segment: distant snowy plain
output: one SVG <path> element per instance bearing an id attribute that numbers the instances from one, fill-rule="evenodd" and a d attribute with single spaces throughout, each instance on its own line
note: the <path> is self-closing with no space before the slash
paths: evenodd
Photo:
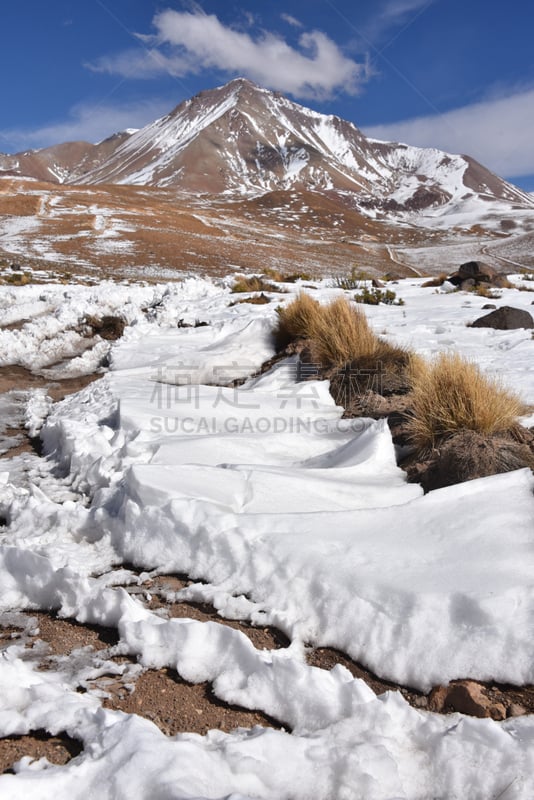
<path id="1" fill-rule="evenodd" d="M 262 711 L 283 722 L 288 730 L 257 728 L 167 737 L 149 720 L 103 708 L 97 692 L 77 693 L 82 666 L 41 672 L 19 643 L 4 647 L 0 661 L 0 737 L 44 729 L 81 739 L 84 750 L 64 767 L 22 759 L 14 775 L 0 776 L 1 799 L 148 798 L 271 798 L 356 800 L 533 798 L 534 794 L 534 721 L 528 716 L 497 722 L 454 714 L 443 716 L 410 707 L 399 693 L 377 695 L 340 665 L 329 672 L 306 665 L 306 645 L 337 647 L 384 678 L 426 691 L 437 684 L 464 677 L 517 684 L 534 683 L 533 475 L 526 469 L 424 494 L 419 486 L 405 482 L 386 423 L 368 419 L 342 420 L 324 381 L 296 382 L 297 366 L 290 358 L 259 377 L 249 377 L 274 353 L 270 334 L 278 305 L 300 288 L 292 284 L 268 306 L 231 305 L 230 281 L 189 280 L 163 286 L 122 285 L 1 287 L 0 325 L 27 319 L 19 329 L 0 330 L 0 365 L 18 364 L 54 375 L 92 372 L 105 360 L 110 368 L 99 381 L 54 406 L 38 390 L 27 394 L 26 423 L 33 433 L 40 431 L 47 459 L 17 457 L 0 463 L 0 602 L 2 612 L 54 608 L 61 616 L 117 628 L 122 652 L 135 656 L 143 668 L 173 667 L 188 682 L 210 681 L 221 700 Z M 421 280 L 403 280 L 393 287 L 406 305 L 364 307 L 376 332 L 430 357 L 445 349 L 457 349 L 534 404 L 534 341 L 529 330 L 497 331 L 465 327 L 483 313 L 484 297 L 421 288 Z M 163 618 L 122 588 L 140 579 L 136 571 L 186 573 L 197 581 L 179 594 L 182 599 L 212 602 L 222 616 L 278 627 L 291 639 L 288 649 L 257 651 L 245 635 L 222 624 Z M 99 340 L 87 349 L 77 328 L 83 316 L 118 313 L 130 323 L 122 339 L 112 344 Z M 495 303 L 530 309 L 534 294 L 506 288 Z M 323 301 L 339 293 L 327 280 L 308 290 Z"/>

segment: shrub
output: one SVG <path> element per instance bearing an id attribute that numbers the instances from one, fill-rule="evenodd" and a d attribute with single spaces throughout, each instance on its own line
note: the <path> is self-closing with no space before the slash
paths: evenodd
<path id="1" fill-rule="evenodd" d="M 388 305 L 404 305 L 404 300 L 401 298 L 397 299 L 395 291 L 389 290 L 384 291 L 378 288 L 364 286 L 361 291 L 354 296 L 354 300 L 358 303 L 362 303 L 372 305 L 378 305 L 381 303 Z"/>
<path id="2" fill-rule="evenodd" d="M 263 292 L 260 294 L 255 294 L 250 297 L 236 300 L 229 304 L 230 307 L 234 306 L 238 304 L 251 304 L 258 305 L 267 304 L 271 302 L 270 298 L 268 298 Z"/>
<path id="3" fill-rule="evenodd" d="M 512 392 L 506 389 L 497 381 L 482 374 L 477 365 L 463 359 L 460 355 L 446 353 L 440 355 L 434 363 L 419 364 L 413 375 L 413 391 L 412 416 L 408 424 L 408 432 L 413 443 L 420 449 L 432 448 L 440 441 L 459 431 L 466 430 L 489 434 L 513 431 L 517 426 L 517 417 L 527 410 L 521 400 Z"/>
<path id="4" fill-rule="evenodd" d="M 294 283 L 299 280 L 306 281 L 310 281 L 314 278 L 308 273 L 304 272 L 299 272 L 283 275 L 282 281 L 288 283 Z"/>
<path id="5" fill-rule="evenodd" d="M 320 365 L 335 365 L 340 366 L 359 359 L 378 360 L 391 363 L 398 358 L 406 364 L 407 352 L 401 348 L 393 346 L 377 336 L 371 328 L 364 313 L 344 297 L 338 297 L 326 305 L 322 305 L 308 294 L 300 293 L 288 306 L 277 308 L 278 319 L 275 335 L 276 345 L 279 350 L 298 338 L 304 338 L 312 340 L 314 358 Z"/>
<path id="6" fill-rule="evenodd" d="M 23 286 L 28 284 L 32 281 L 32 277 L 31 273 L 27 272 L 14 272 L 6 276 L 5 281 L 9 284 L 17 286 Z"/>
<path id="7" fill-rule="evenodd" d="M 349 274 L 342 276 L 336 276 L 334 279 L 334 287 L 347 291 L 361 288 L 365 282 L 371 281 L 373 276 L 362 270 L 357 270 L 354 267 Z"/>
<path id="8" fill-rule="evenodd" d="M 499 299 L 502 295 L 500 291 L 496 291 L 486 284 L 479 284 L 472 287 L 469 291 L 481 297 L 488 299 Z"/>

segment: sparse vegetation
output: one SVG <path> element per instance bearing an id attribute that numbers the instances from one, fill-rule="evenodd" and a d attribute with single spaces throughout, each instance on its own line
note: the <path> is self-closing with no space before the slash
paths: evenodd
<path id="1" fill-rule="evenodd" d="M 489 286 L 485 284 L 479 284 L 472 287 L 469 291 L 478 296 L 483 297 L 489 299 L 498 299 L 502 296 L 501 292 L 497 291 L 493 289 Z"/>
<path id="2" fill-rule="evenodd" d="M 291 342 L 299 338 L 313 338 L 317 319 L 322 312 L 319 302 L 311 297 L 308 293 L 300 292 L 294 300 L 285 306 L 277 308 L 278 319 L 274 333 L 277 350 L 282 350 Z"/>
<path id="3" fill-rule="evenodd" d="M 289 283 L 295 283 L 299 280 L 305 281 L 309 281 L 313 280 L 313 276 L 308 273 L 304 272 L 299 272 L 293 273 L 287 275 L 283 275 L 282 282 Z"/>
<path id="4" fill-rule="evenodd" d="M 23 286 L 28 284 L 32 282 L 32 276 L 30 272 L 12 272 L 4 277 L 4 282 L 11 285 L 19 286 Z"/>
<path id="5" fill-rule="evenodd" d="M 326 305 L 322 305 L 308 294 L 302 292 L 287 306 L 277 309 L 278 323 L 275 332 L 276 345 L 279 350 L 298 338 L 310 339 L 314 358 L 317 363 L 324 366 L 343 366 L 350 362 L 365 360 L 367 368 L 374 368 L 379 361 L 383 365 L 393 365 L 397 360 L 400 367 L 405 368 L 409 354 L 402 348 L 393 346 L 376 335 L 370 326 L 364 313 L 344 297 L 338 297 Z"/>
<path id="6" fill-rule="evenodd" d="M 361 310 L 350 304 L 346 298 L 340 296 L 327 305 L 319 307 L 319 312 L 314 320 L 314 324 L 312 337 L 314 341 L 314 351 L 318 360 L 322 364 L 329 364 L 341 366 L 361 356 L 373 356 L 379 348 L 380 340 L 369 326 L 366 316 Z"/>
<path id="7" fill-rule="evenodd" d="M 354 295 L 355 302 L 373 305 L 378 305 L 381 303 L 388 305 L 395 305 L 399 306 L 404 305 L 404 300 L 401 298 L 397 298 L 396 293 L 393 291 L 388 289 L 384 290 L 374 287 L 369 287 L 366 285 L 361 290 L 361 291 Z"/>
<path id="8" fill-rule="evenodd" d="M 441 272 L 441 274 L 424 282 L 422 285 L 422 288 L 434 288 L 442 286 L 447 279 L 447 274 Z"/>
<path id="9" fill-rule="evenodd" d="M 521 400 L 512 392 L 504 388 L 499 382 L 484 375 L 477 366 L 454 353 L 443 353 L 434 363 L 420 364 L 413 377 L 412 416 L 408 426 L 409 436 L 419 450 L 431 449 L 440 441 L 460 431 L 467 430 L 487 434 L 503 433 L 514 430 L 517 426 L 517 417 L 527 410 Z"/>
<path id="10" fill-rule="evenodd" d="M 240 304 L 251 304 L 258 305 L 267 304 L 271 302 L 270 298 L 268 298 L 263 292 L 260 294 L 256 294 L 250 297 L 237 300 L 230 303 L 230 307 Z"/>
<path id="11" fill-rule="evenodd" d="M 242 276 L 244 277 L 237 278 L 232 288 L 232 293 L 264 292 L 281 292 L 282 290 L 271 282 L 267 281 L 261 276 Z"/>
<path id="12" fill-rule="evenodd" d="M 372 281 L 373 277 L 366 271 L 353 268 L 349 274 L 342 276 L 336 276 L 334 279 L 334 286 L 345 291 L 351 291 L 356 289 L 360 289 L 368 282 Z"/>

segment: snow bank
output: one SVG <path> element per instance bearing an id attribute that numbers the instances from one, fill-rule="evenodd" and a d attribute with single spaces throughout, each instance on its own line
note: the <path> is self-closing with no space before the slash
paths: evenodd
<path id="1" fill-rule="evenodd" d="M 339 647 L 383 677 L 426 690 L 434 684 L 465 677 L 515 683 L 534 682 L 531 632 L 534 615 L 534 580 L 530 567 L 534 518 L 533 476 L 528 470 L 486 478 L 424 495 L 397 467 L 391 436 L 385 422 L 342 419 L 324 381 L 297 382 L 296 362 L 290 358 L 260 377 L 249 377 L 273 351 L 269 333 L 274 313 L 264 307 L 228 306 L 228 289 L 203 281 L 188 281 L 172 287 L 123 287 L 111 298 L 105 287 L 21 288 L 20 302 L 30 320 L 17 331 L 0 331 L 0 355 L 6 363 L 42 364 L 52 357 L 73 355 L 76 342 L 63 339 L 65 326 L 87 313 L 122 313 L 129 323 L 124 338 L 111 346 L 112 371 L 83 391 L 51 407 L 40 394 L 33 394 L 26 420 L 35 432 L 40 426 L 48 462 L 28 466 L 26 487 L 16 485 L 17 465 L 8 461 L 0 478 L 0 571 L 2 609 L 54 609 L 62 615 L 119 629 L 119 651 L 137 657 L 142 668 L 173 667 L 188 681 L 209 681 L 222 700 L 265 711 L 293 731 L 257 729 L 166 737 L 148 720 L 103 709 L 94 692 L 77 693 L 77 673 L 39 671 L 20 645 L 7 645 L 0 661 L 0 735 L 20 734 L 38 728 L 69 733 L 83 741 L 83 752 L 64 767 L 22 760 L 15 775 L 0 776 L 1 798 L 132 798 L 363 798 L 528 798 L 534 794 L 534 723 L 527 717 L 502 723 L 415 711 L 397 694 L 376 695 L 341 666 L 329 672 L 305 664 L 307 645 Z M 415 281 L 398 286 L 406 307 L 369 309 L 371 324 L 402 344 L 416 338 L 427 355 L 454 346 L 523 387 L 527 399 L 534 400 L 533 341 L 521 332 L 483 332 L 464 327 L 478 311 L 477 301 L 456 295 L 431 295 Z M 257 651 L 242 633 L 217 623 L 164 618 L 147 610 L 115 584 L 135 580 L 133 573 L 112 571 L 123 563 L 164 572 L 184 572 L 200 580 L 175 596 L 212 602 L 221 614 L 277 626 L 288 634 L 292 645 L 278 651 Z M 184 329 L 199 319 L 209 326 Z M 319 298 L 333 294 L 323 286 Z M 11 314 L 9 301 L 0 310 Z"/>

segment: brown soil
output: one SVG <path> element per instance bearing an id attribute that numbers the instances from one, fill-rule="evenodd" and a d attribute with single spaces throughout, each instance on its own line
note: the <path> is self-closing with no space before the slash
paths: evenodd
<path id="1" fill-rule="evenodd" d="M 189 684 L 172 668 L 144 670 L 133 678 L 112 674 L 103 676 L 91 683 L 91 687 L 105 694 L 103 705 L 107 708 L 137 714 L 151 720 L 167 735 L 188 732 L 204 734 L 211 729 L 230 731 L 238 727 L 251 727 L 257 725 L 290 729 L 284 720 L 276 720 L 258 710 L 250 710 L 223 702 L 215 696 L 209 683 Z M 55 667 L 55 656 L 69 655 L 75 650 L 84 648 L 110 661 L 125 663 L 130 658 L 114 654 L 113 646 L 119 641 L 116 630 L 58 618 L 54 613 L 37 612 L 30 614 L 37 624 L 28 626 L 29 616 L 15 622 L 6 616 L 4 625 L 0 630 L 0 650 L 23 636 L 27 646 L 32 648 L 43 669 Z M 140 585 L 133 585 L 126 588 L 153 609 L 166 609 L 168 616 L 218 622 L 245 633 L 257 649 L 288 647 L 289 641 L 282 632 L 272 628 L 257 628 L 247 623 L 220 617 L 212 605 L 201 603 L 177 602 L 173 595 L 189 583 L 185 576 L 168 575 L 153 578 Z M 64 735 L 53 737 L 44 732 L 34 732 L 31 736 L 9 737 L 0 740 L 0 767 L 2 771 L 9 770 L 14 762 L 26 754 L 34 758 L 45 756 L 53 763 L 62 764 L 81 751 L 80 744 Z M 329 670 L 339 663 L 345 666 L 353 676 L 363 680 L 377 695 L 389 691 L 400 691 L 409 704 L 420 709 L 432 709 L 437 688 L 427 694 L 382 679 L 338 650 L 331 648 L 309 649 L 307 659 L 311 666 Z M 489 714 L 499 719 L 503 708 L 505 717 L 534 712 L 534 686 L 519 687 L 506 685 L 484 683 L 477 684 L 491 701 Z M 449 705 L 438 710 L 443 713 L 454 712 L 455 708 Z M 43 651 L 42 641 L 48 646 Z"/>
<path id="2" fill-rule="evenodd" d="M 0 367 L 0 394 L 14 390 L 22 391 L 31 389 L 44 388 L 49 396 L 56 402 L 62 400 L 66 397 L 81 390 L 94 381 L 103 376 L 99 373 L 56 380 L 34 373 L 22 366 L 12 365 Z M 39 437 L 30 437 L 26 429 L 22 427 L 4 429 L 4 434 L 15 439 L 15 445 L 0 456 L 0 458 L 10 458 L 27 453 L 41 453 L 41 442 Z"/>
<path id="3" fill-rule="evenodd" d="M 382 275 L 393 263 L 383 240 L 397 245 L 424 243 L 428 232 L 404 231 L 397 226 L 371 220 L 344 204 L 343 200 L 313 192 L 275 192 L 255 200 L 211 202 L 169 190 L 130 186 L 62 186 L 14 179 L 3 187 L 1 214 L 36 215 L 40 226 L 17 236 L 17 248 L 24 242 L 24 268 L 50 269 L 51 259 L 42 259 L 42 241 L 54 257 L 54 269 L 59 273 L 116 278 L 133 277 L 148 281 L 162 279 L 150 274 L 150 268 L 174 271 L 178 280 L 183 272 L 207 275 L 227 275 L 230 266 L 260 273 L 269 265 L 288 273 L 304 270 L 311 275 L 344 273 L 355 258 L 364 257 L 369 270 Z M 9 251 L 9 241 L 4 240 L 0 246 L 0 258 L 10 263 L 17 254 Z M 103 226 L 97 225 L 97 216 L 91 211 L 95 206 L 107 210 Z M 406 275 L 412 274 L 411 268 L 395 265 L 395 269 Z M 116 236 L 110 239 L 102 236 L 115 226 Z M 39 197 L 24 193 L 38 189 Z M 366 246 L 359 244 L 365 236 Z"/>
<path id="4" fill-rule="evenodd" d="M 36 618 L 39 633 L 35 633 L 35 637 L 47 643 L 50 655 L 68 655 L 74 650 L 90 646 L 96 651 L 103 650 L 119 642 L 117 629 L 80 623 L 75 620 L 58 618 L 53 612 L 32 612 L 31 616 Z"/>
<path id="5" fill-rule="evenodd" d="M 22 366 L 11 365 L 0 367 L 0 394 L 13 390 L 23 390 L 41 388 L 45 388 L 49 396 L 56 402 L 62 400 L 67 396 L 81 390 L 94 381 L 102 377 L 99 373 L 67 378 L 59 380 L 54 380 L 35 373 Z"/>
<path id="6" fill-rule="evenodd" d="M 27 735 L 7 737 L 0 740 L 0 774 L 13 772 L 12 766 L 26 755 L 33 760 L 43 758 L 56 765 L 63 765 L 79 754 L 83 748 L 80 742 L 70 737 L 65 733 L 53 736 L 46 731 L 40 730 Z"/>
<path id="7" fill-rule="evenodd" d="M 288 727 L 259 711 L 249 710 L 222 702 L 213 693 L 209 684 L 190 684 L 181 679 L 177 672 L 171 669 L 145 671 L 136 681 L 133 693 L 120 696 L 114 694 L 102 704 L 106 707 L 137 714 L 151 720 L 166 734 L 172 736 L 182 732 L 191 732 L 203 735 L 213 728 L 228 732 L 239 727 L 252 727 L 256 725 L 278 728 Z"/>

